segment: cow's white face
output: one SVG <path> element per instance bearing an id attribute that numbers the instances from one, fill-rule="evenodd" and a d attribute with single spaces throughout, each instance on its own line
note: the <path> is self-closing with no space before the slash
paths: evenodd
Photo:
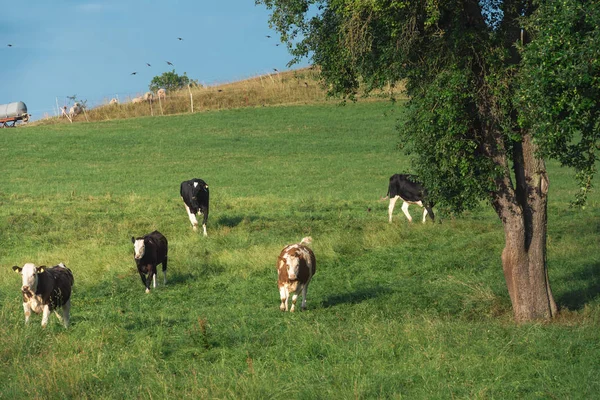
<path id="1" fill-rule="evenodd" d="M 294 255 L 298 249 L 296 248 L 290 248 L 284 256 L 286 267 L 288 278 L 291 282 L 297 279 L 299 273 L 299 269 L 300 263 L 298 258 Z"/>
<path id="2" fill-rule="evenodd" d="M 14 270 L 22 275 L 22 289 L 23 293 L 33 295 L 37 288 L 37 282 L 38 278 L 37 276 L 38 272 L 42 272 L 44 270 L 39 269 L 32 263 L 27 263 L 21 268 L 17 267 L 13 267 Z"/>
<path id="3" fill-rule="evenodd" d="M 136 259 L 140 259 L 144 256 L 145 252 L 145 247 L 144 240 L 142 239 L 136 239 L 134 243 L 134 258 Z"/>

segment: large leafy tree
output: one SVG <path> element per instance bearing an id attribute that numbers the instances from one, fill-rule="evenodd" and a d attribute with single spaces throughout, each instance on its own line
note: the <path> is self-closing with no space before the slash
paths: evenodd
<path id="1" fill-rule="evenodd" d="M 429 189 L 436 202 L 451 212 L 459 213 L 486 199 L 502 221 L 505 235 L 505 247 L 502 253 L 502 266 L 516 321 L 551 319 L 558 311 L 549 283 L 546 259 L 547 202 L 549 182 L 544 159 L 550 157 L 575 168 L 582 190 L 576 201 L 583 202 L 595 171 L 599 143 L 600 59 L 600 1 L 568 0 L 256 0 L 271 10 L 270 25 L 278 31 L 296 61 L 308 56 L 319 67 L 331 93 L 351 98 L 360 90 L 370 90 L 403 81 L 410 99 L 408 118 L 400 128 L 401 141 L 413 160 L 413 167 Z"/>

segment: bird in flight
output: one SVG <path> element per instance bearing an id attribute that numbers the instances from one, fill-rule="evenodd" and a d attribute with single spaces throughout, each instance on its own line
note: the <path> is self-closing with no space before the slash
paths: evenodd
<path id="1" fill-rule="evenodd" d="M 9 47 L 10 47 L 14 46 L 11 44 L 6 45 Z"/>
<path id="2" fill-rule="evenodd" d="M 135 75 L 138 73 L 136 72 L 132 72 L 131 75 Z"/>
<path id="3" fill-rule="evenodd" d="M 180 37 L 176 38 L 181 41 L 184 39 Z"/>
<path id="4" fill-rule="evenodd" d="M 150 63 L 146 63 L 147 66 L 150 67 L 151 67 L 151 64 Z"/>
<path id="5" fill-rule="evenodd" d="M 274 68 L 272 69 L 276 72 L 278 72 L 278 69 Z"/>
<path id="6" fill-rule="evenodd" d="M 266 38 L 271 38 L 271 36 L 270 35 L 266 35 Z"/>
<path id="7" fill-rule="evenodd" d="M 165 62 L 169 65 L 173 65 L 171 62 L 167 61 Z"/>

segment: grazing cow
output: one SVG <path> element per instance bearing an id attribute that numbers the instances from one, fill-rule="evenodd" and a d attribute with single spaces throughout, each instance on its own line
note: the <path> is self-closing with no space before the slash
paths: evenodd
<path id="1" fill-rule="evenodd" d="M 168 256 L 168 243 L 166 237 L 157 231 L 155 231 L 142 237 L 134 238 L 133 236 L 131 239 L 134 246 L 134 258 L 142 281 L 146 288 L 146 293 L 150 293 L 150 281 L 153 280 L 153 287 L 156 288 L 157 265 L 162 264 L 163 277 L 165 286 L 167 282 L 166 275 Z"/>
<path id="2" fill-rule="evenodd" d="M 28 323 L 32 311 L 37 314 L 42 313 L 42 327 L 46 327 L 51 312 L 54 311 L 59 320 L 68 328 L 70 319 L 70 300 L 74 278 L 72 272 L 62 263 L 56 266 L 49 268 L 45 266 L 36 267 L 33 263 L 26 263 L 23 267 L 13 266 L 12 269 L 16 272 L 22 274 L 22 285 L 21 289 L 23 298 L 23 306 L 25 317 L 25 323 Z"/>
<path id="3" fill-rule="evenodd" d="M 281 300 L 280 311 L 288 311 L 288 300 L 290 293 L 294 293 L 292 300 L 292 305 L 290 311 L 294 312 L 298 294 L 296 294 L 302 292 L 302 298 L 301 309 L 305 311 L 306 305 L 306 295 L 308 286 L 312 278 L 316 271 L 316 262 L 314 252 L 308 247 L 312 242 L 312 237 L 304 237 L 300 243 L 292 244 L 285 247 L 281 252 L 277 260 L 278 278 L 278 286 Z"/>
<path id="4" fill-rule="evenodd" d="M 149 101 L 151 102 L 153 100 L 154 96 L 152 92 L 147 92 L 143 95 L 142 99 L 145 101 Z"/>
<path id="5" fill-rule="evenodd" d="M 157 91 L 157 95 L 158 99 L 166 99 L 166 89 L 162 88 Z"/>
<path id="6" fill-rule="evenodd" d="M 136 103 L 142 103 L 144 101 L 143 97 L 139 96 L 141 97 L 136 97 L 131 100 L 131 103 L 135 104 Z"/>
<path id="7" fill-rule="evenodd" d="M 184 202 L 184 204 L 194 231 L 197 231 L 198 223 L 196 218 L 196 214 L 201 213 L 203 216 L 203 220 L 202 224 L 204 236 L 207 236 L 207 231 L 206 227 L 209 211 L 209 188 L 205 181 L 196 178 L 194 179 L 182 182 L 180 188 L 180 194 Z"/>
<path id="8" fill-rule="evenodd" d="M 115 105 L 119 104 L 119 102 L 117 98 L 112 98 L 109 103 L 111 105 Z"/>
<path id="9" fill-rule="evenodd" d="M 424 224 L 428 213 L 433 221 L 435 217 L 432 208 L 433 205 L 427 201 L 427 190 L 419 183 L 418 183 L 415 176 L 404 174 L 395 174 L 390 177 L 390 179 L 387 196 L 382 199 L 386 200 L 389 196 L 390 201 L 388 211 L 390 224 L 392 220 L 393 209 L 398 198 L 403 199 L 402 210 L 410 222 L 412 222 L 412 218 L 408 211 L 409 204 L 415 204 L 424 207 L 423 218 L 423 222 Z"/>

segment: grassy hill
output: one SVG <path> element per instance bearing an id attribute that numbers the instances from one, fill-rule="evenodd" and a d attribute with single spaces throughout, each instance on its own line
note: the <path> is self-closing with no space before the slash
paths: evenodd
<path id="1" fill-rule="evenodd" d="M 328 100 L 326 88 L 320 81 L 318 69 L 311 67 L 286 71 L 279 71 L 242 80 L 226 83 L 203 86 L 197 86 L 168 93 L 167 98 L 162 100 L 156 97 L 151 101 L 139 103 L 132 103 L 130 99 L 126 98 L 119 104 L 109 104 L 110 99 L 106 99 L 105 104 L 87 110 L 83 113 L 74 117 L 72 122 L 91 122 L 142 117 L 143 116 L 162 116 L 238 108 L 271 106 L 276 105 L 292 105 L 324 103 Z M 374 91 L 369 97 L 364 97 L 363 101 L 379 100 L 383 98 L 389 98 L 392 93 L 397 98 L 404 98 L 403 85 L 396 87 L 388 87 L 383 90 Z M 70 119 L 63 117 L 52 117 L 29 124 L 29 126 L 70 123 Z"/>
<path id="2" fill-rule="evenodd" d="M 39 126 L 21 130 L 18 135 L 4 135 L 0 156 L 4 160 L 0 182 L 0 316 L 0 398 L 66 398 L 89 399 L 158 398 L 341 398 L 595 398 L 600 390 L 598 331 L 600 316 L 599 194 L 595 191 L 584 211 L 568 207 L 576 189 L 569 172 L 549 162 L 550 177 L 548 259 L 551 284 L 563 312 L 553 324 L 514 325 L 500 262 L 503 239 L 500 223 L 488 206 L 442 223 L 408 224 L 398 208 L 393 224 L 387 223 L 387 203 L 381 203 L 390 174 L 410 170 L 409 161 L 396 150 L 396 121 L 403 116 L 402 104 L 371 102 L 340 106 L 325 104 L 233 109 L 158 118 L 149 117 L 92 123 Z M 71 329 L 65 331 L 53 315 L 46 330 L 40 327 L 41 316 L 34 315 L 28 327 L 23 325 L 18 276 L 9 267 L 27 262 L 54 265 L 62 261 L 75 272 Z M 311 234 L 318 268 L 308 292 L 308 311 L 294 314 L 280 312 L 274 262 L 283 246 Z M 169 284 L 146 294 L 135 269 L 130 238 L 159 229 L 170 243 Z M 207 239 L 192 231 L 179 195 L 179 182 L 194 177 L 204 178 L 211 187 L 211 208 Z M 415 218 L 421 210 L 410 208 Z"/>

